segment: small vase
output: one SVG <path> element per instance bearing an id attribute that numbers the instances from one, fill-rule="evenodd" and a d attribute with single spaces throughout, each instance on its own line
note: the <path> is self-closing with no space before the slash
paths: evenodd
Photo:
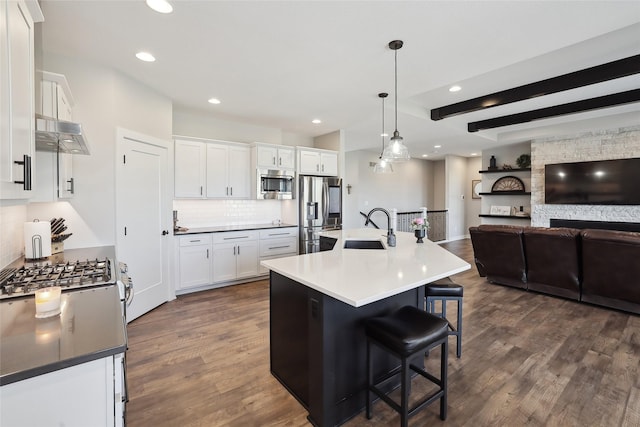
<path id="1" fill-rule="evenodd" d="M 426 235 L 426 230 L 424 229 L 416 229 L 415 231 L 414 229 L 414 234 L 417 239 L 416 243 L 424 243 L 423 240 L 423 239 Z"/>

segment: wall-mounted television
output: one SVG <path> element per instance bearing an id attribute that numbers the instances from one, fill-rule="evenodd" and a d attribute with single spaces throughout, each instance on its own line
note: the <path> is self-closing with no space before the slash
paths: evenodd
<path id="1" fill-rule="evenodd" d="M 640 205 L 640 158 L 552 164 L 545 165 L 545 204 L 551 204 L 619 205 Z"/>

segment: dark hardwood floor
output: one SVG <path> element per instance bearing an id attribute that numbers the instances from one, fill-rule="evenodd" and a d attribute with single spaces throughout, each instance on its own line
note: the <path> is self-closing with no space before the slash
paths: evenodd
<path id="1" fill-rule="evenodd" d="M 455 339 L 450 337 L 448 418 L 443 424 L 456 426 L 640 426 L 640 317 L 558 298 L 491 284 L 479 277 L 475 268 L 453 277 L 456 281 L 465 286 L 462 359 L 455 358 Z M 195 426 L 309 426 L 304 408 L 269 374 L 269 355 L 268 282 L 263 280 L 246 284 L 186 295 L 163 305 L 129 324 L 128 379 L 130 398 L 127 408 L 128 427 Z M 374 418 L 369 422 L 362 413 L 349 421 L 346 426 L 386 426 L 399 424 L 399 417 L 381 401 L 374 404 Z M 410 419 L 410 425 L 440 425 L 436 403 Z M 447 249 L 473 264 L 470 240 L 442 244 Z M 426 366 L 437 370 L 439 356 L 436 350 L 426 360 Z M 423 382 L 413 381 L 413 396 L 425 391 Z"/>

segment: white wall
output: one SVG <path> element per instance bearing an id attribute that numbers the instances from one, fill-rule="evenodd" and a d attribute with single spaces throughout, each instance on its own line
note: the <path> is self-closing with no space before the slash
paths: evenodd
<path id="1" fill-rule="evenodd" d="M 544 164 L 561 163 L 597 160 L 605 160 L 640 157 L 640 126 L 631 127 L 589 132 L 561 137 L 534 140 L 531 145 L 532 163 L 532 226 L 549 226 L 550 218 L 629 222 L 640 222 L 640 206 L 574 205 L 544 205 Z"/>
<path id="2" fill-rule="evenodd" d="M 343 182 L 344 200 L 343 224 L 344 228 L 362 227 L 365 219 L 358 212 L 368 213 L 373 207 L 382 207 L 388 210 L 395 207 L 399 211 L 413 211 L 428 204 L 429 194 L 433 193 L 433 174 L 431 161 L 412 159 L 407 162 L 393 165 L 394 172 L 390 174 L 375 174 L 369 163 L 379 161 L 379 153 L 362 150 L 349 152 L 345 153 L 346 172 Z M 386 222 L 386 217 L 382 214 L 375 213 L 373 219 L 381 228 Z M 347 184 L 352 186 L 351 195 L 347 194 Z"/>
<path id="3" fill-rule="evenodd" d="M 282 144 L 283 135 L 280 129 L 272 128 L 244 123 L 216 117 L 214 112 L 207 114 L 198 111 L 176 108 L 173 112 L 173 134 L 176 135 L 248 143 L 259 142 L 277 144 Z M 290 133 L 286 138 L 293 139 Z"/>
<path id="4" fill-rule="evenodd" d="M 427 206 L 431 210 L 442 210 L 446 209 L 446 169 L 444 160 L 431 162 L 433 166 L 433 197 L 432 204 Z"/>
<path id="5" fill-rule="evenodd" d="M 45 53 L 43 63 L 45 70 L 66 75 L 75 101 L 74 120 L 82 124 L 92 153 L 87 156 L 74 156 L 73 163 L 76 193 L 73 199 L 67 202 L 49 203 L 33 203 L 28 206 L 26 215 L 30 218 L 50 219 L 54 217 L 65 217 L 68 231 L 74 234 L 65 241 L 65 248 L 75 248 L 115 244 L 115 174 L 116 128 L 121 127 L 169 141 L 171 137 L 172 104 L 169 99 L 112 69 L 82 60 Z M 44 26 L 44 38 L 47 31 Z"/>

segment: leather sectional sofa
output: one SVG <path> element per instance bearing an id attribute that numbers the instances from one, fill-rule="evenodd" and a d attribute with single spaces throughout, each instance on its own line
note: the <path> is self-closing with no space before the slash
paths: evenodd
<path id="1" fill-rule="evenodd" d="M 469 228 L 474 252 L 474 259 L 480 275 L 491 282 L 558 296 L 640 314 L 640 233 L 619 231 L 586 229 L 529 227 L 501 225 L 482 225 Z"/>

